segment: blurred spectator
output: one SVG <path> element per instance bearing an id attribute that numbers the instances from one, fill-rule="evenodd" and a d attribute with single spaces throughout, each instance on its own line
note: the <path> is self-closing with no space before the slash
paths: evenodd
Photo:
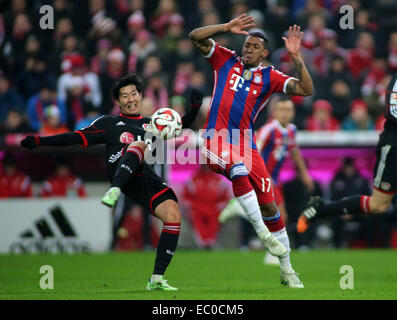
<path id="1" fill-rule="evenodd" d="M 361 32 L 358 37 L 355 48 L 351 49 L 348 54 L 348 66 L 354 78 L 358 80 L 362 78 L 366 73 L 370 67 L 372 63 L 374 55 L 374 39 L 371 33 L 367 32 Z"/>
<path id="2" fill-rule="evenodd" d="M 315 49 L 313 60 L 313 65 L 315 72 L 319 75 L 325 75 L 329 73 L 330 69 L 330 63 L 333 56 L 337 55 L 345 59 L 347 54 L 346 50 L 338 46 L 337 39 L 337 34 L 335 31 L 328 29 L 323 29 L 319 34 L 320 46 Z"/>
<path id="3" fill-rule="evenodd" d="M 44 83 L 41 87 L 40 92 L 28 100 L 28 104 L 27 113 L 29 120 L 30 125 L 35 131 L 39 131 L 43 124 L 45 120 L 44 113 L 45 108 L 50 105 L 54 105 L 58 106 L 60 114 L 60 120 L 62 124 L 65 124 L 67 120 L 66 107 L 65 103 L 58 98 L 54 86 L 50 83 Z"/>
<path id="4" fill-rule="evenodd" d="M 338 121 L 342 121 L 349 113 L 349 107 L 353 98 L 351 90 L 348 84 L 342 79 L 336 79 L 334 82 L 330 83 L 330 87 L 328 88 L 329 92 L 326 96 L 328 101 L 332 104 L 333 114 L 338 120 Z"/>
<path id="5" fill-rule="evenodd" d="M 213 173 L 205 166 L 200 166 L 200 167 L 193 176 L 190 182 L 186 184 L 183 193 L 184 200 L 188 203 L 190 216 L 194 231 L 195 239 L 199 247 L 209 249 L 215 246 L 219 229 L 219 224 L 218 217 L 220 212 L 226 205 L 230 198 L 229 188 L 225 181 L 220 176 Z"/>
<path id="6" fill-rule="evenodd" d="M 5 123 L 0 123 L 0 134 L 17 133 L 30 133 L 35 131 L 29 126 L 29 125 L 27 120 L 20 110 L 12 109 L 10 109 L 4 122 Z"/>
<path id="7" fill-rule="evenodd" d="M 385 69 L 386 71 L 386 63 L 384 59 L 376 58 L 378 59 L 374 59 L 373 63 L 371 65 L 367 75 L 365 77 L 361 88 L 361 92 L 364 97 L 367 97 L 376 95 L 376 87 L 379 83 L 384 78 L 386 74 Z"/>
<path id="8" fill-rule="evenodd" d="M 39 131 L 40 136 L 47 136 L 59 134 L 69 132 L 69 131 L 68 127 L 64 124 L 61 123 L 61 119 L 60 110 L 58 106 L 56 105 L 48 105 L 44 110 L 44 122 L 42 126 Z"/>
<path id="9" fill-rule="evenodd" d="M 188 61 L 181 61 L 176 67 L 176 71 L 173 84 L 172 93 L 176 95 L 182 95 L 189 86 L 190 86 L 192 73 L 194 72 L 194 66 L 192 62 Z"/>
<path id="10" fill-rule="evenodd" d="M 134 40 L 135 40 L 138 33 L 146 28 L 146 19 L 142 11 L 138 10 L 136 11 L 130 15 L 127 21 L 127 32 L 123 37 L 122 42 L 123 40 L 123 47 L 127 49 Z"/>
<path id="11" fill-rule="evenodd" d="M 89 10 L 91 17 L 91 28 L 88 33 L 89 41 L 93 44 L 97 43 L 99 39 L 106 38 L 110 39 L 112 42 L 117 43 L 120 39 L 121 32 L 117 26 L 117 22 L 111 17 L 110 12 L 107 11 L 106 4 L 106 0 L 90 0 L 89 5 L 90 5 Z"/>
<path id="12" fill-rule="evenodd" d="M 192 88 L 196 88 L 202 92 L 204 96 L 211 95 L 211 88 L 209 87 L 204 74 L 203 72 L 197 70 L 192 73 L 190 78 L 190 82 L 184 92 L 184 96 L 187 97 L 190 92 Z"/>
<path id="13" fill-rule="evenodd" d="M 104 114 L 108 113 L 113 107 L 113 101 L 110 93 L 112 87 L 115 82 L 125 74 L 126 66 L 126 58 L 124 52 L 119 48 L 114 48 L 107 54 L 106 68 L 99 76 L 101 86 L 103 95 L 102 96 L 102 103 L 101 112 Z"/>
<path id="14" fill-rule="evenodd" d="M 360 175 L 357 169 L 353 158 L 345 158 L 342 165 L 341 169 L 337 171 L 330 185 L 331 201 L 358 194 L 370 195 L 371 191 L 369 184 L 369 182 Z M 343 245 L 343 230 L 345 223 L 351 219 L 351 217 L 343 217 L 337 216 L 332 219 L 333 223 L 334 236 L 333 240 L 336 247 L 339 248 Z"/>
<path id="15" fill-rule="evenodd" d="M 64 73 L 71 72 L 74 63 L 74 59 L 80 55 L 79 50 L 79 40 L 74 34 L 69 34 L 63 37 L 59 45 L 58 52 L 56 52 L 54 59 L 54 66 L 58 73 Z"/>
<path id="16" fill-rule="evenodd" d="M 329 97 L 329 89 L 336 80 L 341 80 L 347 84 L 348 84 L 353 96 L 357 96 L 359 91 L 357 83 L 349 72 L 346 72 L 347 68 L 347 64 L 346 59 L 338 55 L 333 55 L 330 60 L 330 69 L 328 74 L 322 75 L 318 77 L 314 76 L 314 81 L 318 84 L 316 88 L 316 96 L 321 97 Z"/>
<path id="17" fill-rule="evenodd" d="M 12 109 L 18 110 L 24 113 L 25 109 L 24 103 L 22 98 L 15 89 L 11 87 L 10 82 L 0 70 L 0 123 L 6 120 L 8 112 Z"/>
<path id="18" fill-rule="evenodd" d="M 128 70 L 129 73 L 133 73 L 137 72 L 138 64 L 142 64 L 145 59 L 147 59 L 150 54 L 154 53 L 157 46 L 150 33 L 148 30 L 142 30 L 137 33 L 135 41 L 129 46 Z"/>
<path id="19" fill-rule="evenodd" d="M 281 34 L 287 30 L 288 30 L 290 23 L 289 10 L 287 1 L 277 1 L 269 2 L 268 0 L 267 4 L 268 8 L 265 12 L 265 19 L 267 28 L 275 34 Z M 275 37 L 275 41 L 274 46 L 277 48 L 282 47 L 284 44 L 281 38 Z"/>
<path id="20" fill-rule="evenodd" d="M 48 69 L 47 59 L 44 54 L 41 54 L 30 56 L 27 58 L 24 70 L 21 71 L 16 78 L 16 82 L 19 92 L 23 97 L 26 102 L 33 96 L 37 94 L 44 83 L 55 83 L 56 79 L 55 75 Z"/>
<path id="21" fill-rule="evenodd" d="M 374 122 L 371 118 L 368 113 L 368 107 L 364 100 L 357 99 L 352 102 L 350 110 L 350 115 L 342 122 L 342 126 L 343 130 L 374 130 Z"/>
<path id="22" fill-rule="evenodd" d="M 153 75 L 162 71 L 162 63 L 159 57 L 155 55 L 149 55 L 145 61 L 142 72 L 143 74 L 143 78 L 149 78 Z"/>
<path id="23" fill-rule="evenodd" d="M 155 32 L 155 33 L 158 38 L 162 38 L 165 34 L 169 23 L 170 18 L 173 14 L 178 12 L 177 4 L 175 0 L 160 0 L 156 9 L 151 19 L 150 23 L 151 27 Z"/>
<path id="24" fill-rule="evenodd" d="M 102 100 L 102 96 L 99 79 L 97 74 L 88 70 L 85 63 L 85 59 L 83 55 L 78 54 L 71 57 L 71 71 L 63 74 L 59 77 L 57 85 L 58 87 L 58 96 L 60 100 L 64 101 L 66 100 L 68 84 L 73 77 L 80 76 L 84 81 L 85 88 L 90 91 L 86 93 L 88 99 L 96 107 L 100 107 Z"/>
<path id="25" fill-rule="evenodd" d="M 93 108 L 88 108 L 90 109 L 86 110 L 84 117 L 76 123 L 75 128 L 72 130 L 75 131 L 79 130 L 88 126 L 99 117 L 101 116 L 97 109 Z"/>
<path id="26" fill-rule="evenodd" d="M 71 19 L 68 17 L 64 16 L 56 20 L 56 24 L 54 32 L 54 41 L 58 42 L 65 37 L 65 36 L 73 33 L 73 27 Z"/>
<path id="27" fill-rule="evenodd" d="M 167 88 L 164 82 L 162 74 L 158 73 L 152 75 L 148 82 L 148 84 L 145 90 L 144 91 L 144 96 L 151 99 L 156 109 L 166 107 L 168 107 L 168 93 Z"/>
<path id="28" fill-rule="evenodd" d="M 24 55 L 26 42 L 32 30 L 32 25 L 29 16 L 25 13 L 21 12 L 15 16 L 15 21 L 14 19 L 11 37 L 11 45 L 12 55 L 14 59 L 15 63 L 13 72 L 18 73 L 22 70 L 23 64 L 19 66 L 19 62 L 24 60 Z"/>
<path id="29" fill-rule="evenodd" d="M 71 78 L 67 85 L 66 111 L 67 113 L 67 126 L 69 130 L 73 130 L 76 123 L 80 121 L 84 118 L 87 111 L 94 107 L 89 99 L 89 90 L 86 85 L 83 78 L 79 76 Z M 86 98 L 88 94 L 88 99 Z"/>
<path id="30" fill-rule="evenodd" d="M 347 29 L 342 32 L 339 31 L 340 37 L 340 42 L 343 47 L 349 49 L 353 48 L 355 44 L 360 33 L 364 31 L 369 32 L 374 36 L 378 38 L 377 43 L 380 47 L 382 46 L 381 42 L 382 34 L 378 32 L 379 30 L 379 25 L 371 20 L 371 13 L 367 10 L 362 8 L 354 11 L 354 29 Z M 372 13 L 373 16 L 373 10 Z"/>
<path id="31" fill-rule="evenodd" d="M 28 197 L 33 197 L 33 190 L 30 178 L 26 175 L 18 170 L 16 163 L 16 158 L 10 154 L 5 154 L 1 162 L 2 166 L 2 171 L 0 174 L 0 198 Z"/>
<path id="32" fill-rule="evenodd" d="M 328 101 L 324 100 L 316 100 L 313 104 L 313 112 L 311 116 L 306 120 L 305 130 L 314 131 L 336 131 L 340 129 L 340 125 L 338 120 L 332 115 L 332 106 Z"/>
<path id="33" fill-rule="evenodd" d="M 99 40 L 96 47 L 97 51 L 96 55 L 91 58 L 91 60 L 90 67 L 93 72 L 99 75 L 101 73 L 105 72 L 106 70 L 108 54 L 112 48 L 112 45 L 110 41 L 106 39 L 103 39 Z"/>
<path id="34" fill-rule="evenodd" d="M 322 5 L 321 7 L 320 1 L 314 0 L 308 0 L 304 2 L 305 4 L 303 8 L 297 14 L 297 20 L 300 25 L 304 27 L 308 25 L 310 17 L 316 16 L 321 17 L 325 22 L 329 17 L 329 13 Z"/>
<path id="35" fill-rule="evenodd" d="M 69 197 L 71 196 L 86 197 L 87 195 L 84 184 L 81 179 L 77 177 L 71 172 L 70 167 L 64 160 L 60 160 L 57 164 L 55 170 L 55 174 L 44 181 L 41 190 L 41 197 Z"/>
<path id="36" fill-rule="evenodd" d="M 170 16 L 167 29 L 165 34 L 163 38 L 159 42 L 159 48 L 163 54 L 167 54 L 172 53 L 176 51 L 177 47 L 178 40 L 184 36 L 184 18 L 179 14 L 175 13 Z"/>

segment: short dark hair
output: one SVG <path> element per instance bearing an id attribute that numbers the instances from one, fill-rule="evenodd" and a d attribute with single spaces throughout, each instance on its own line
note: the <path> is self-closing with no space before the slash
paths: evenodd
<path id="1" fill-rule="evenodd" d="M 267 36 L 264 32 L 258 31 L 251 31 L 250 33 L 249 31 L 249 36 L 253 36 L 258 37 L 262 39 L 264 43 L 264 47 L 267 48 L 268 41 L 268 37 Z"/>
<path id="2" fill-rule="evenodd" d="M 119 93 L 120 89 L 126 86 L 131 85 L 135 85 L 136 89 L 140 94 L 142 92 L 143 86 L 141 79 L 135 74 L 127 74 L 129 75 L 124 76 L 115 83 L 112 87 L 112 95 L 114 99 L 118 101 L 119 99 Z"/>

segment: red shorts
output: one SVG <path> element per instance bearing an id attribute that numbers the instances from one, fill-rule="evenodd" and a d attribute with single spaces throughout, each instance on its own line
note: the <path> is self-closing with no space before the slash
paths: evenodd
<path id="1" fill-rule="evenodd" d="M 230 179 L 229 174 L 231 166 L 236 163 L 243 161 L 249 173 L 249 180 L 258 198 L 259 205 L 267 204 L 275 200 L 270 176 L 267 170 L 263 159 L 257 150 L 249 149 L 244 150 L 238 146 L 225 143 L 219 144 L 215 146 L 210 139 L 207 139 L 202 148 L 201 153 L 204 158 L 204 163 L 213 171 L 223 175 Z"/>

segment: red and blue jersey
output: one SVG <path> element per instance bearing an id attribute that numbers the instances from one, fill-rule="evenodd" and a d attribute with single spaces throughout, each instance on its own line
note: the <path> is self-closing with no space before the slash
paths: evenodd
<path id="1" fill-rule="evenodd" d="M 297 130 L 295 124 L 289 124 L 285 127 L 281 126 L 278 120 L 274 119 L 260 128 L 257 133 L 257 140 L 262 158 L 265 161 L 266 167 L 274 182 L 277 183 L 278 181 L 280 171 L 283 164 L 290 151 L 297 147 L 296 141 L 295 139 Z"/>
<path id="2" fill-rule="evenodd" d="M 255 68 L 247 68 L 243 63 L 241 58 L 236 56 L 235 52 L 221 46 L 214 42 L 214 46 L 206 57 L 212 66 L 214 73 L 214 85 L 210 107 L 207 117 L 205 128 L 207 130 L 204 134 L 206 138 L 212 139 L 211 128 L 217 132 L 222 129 L 226 129 L 232 144 L 239 145 L 244 137 L 245 129 L 249 135 L 249 147 L 256 150 L 256 147 L 253 134 L 253 125 L 259 114 L 265 106 L 271 94 L 279 92 L 286 92 L 287 82 L 294 78 L 286 75 L 276 70 L 271 66 L 265 67 L 261 65 Z M 240 135 L 236 141 L 236 136 L 232 132 L 239 129 Z"/>

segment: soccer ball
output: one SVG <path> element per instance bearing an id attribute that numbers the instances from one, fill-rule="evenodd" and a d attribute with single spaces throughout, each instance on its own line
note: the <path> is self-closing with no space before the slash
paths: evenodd
<path id="1" fill-rule="evenodd" d="M 179 135 L 182 129 L 182 121 L 180 115 L 175 110 L 168 108 L 161 108 L 154 113 L 151 118 L 151 130 L 154 135 L 161 138 L 165 140 L 173 138 Z"/>

